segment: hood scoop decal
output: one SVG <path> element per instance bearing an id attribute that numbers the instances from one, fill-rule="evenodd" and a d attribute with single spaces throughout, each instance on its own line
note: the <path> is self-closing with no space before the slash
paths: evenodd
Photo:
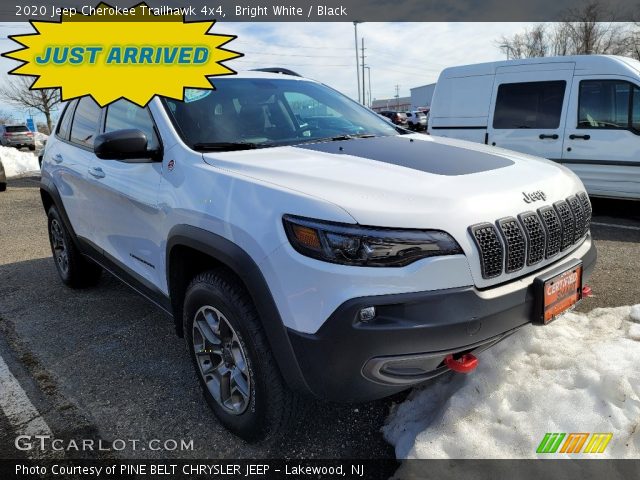
<path id="1" fill-rule="evenodd" d="M 331 141 L 299 145 L 295 147 L 303 149 L 339 155 L 349 155 L 399 166 L 437 175 L 456 176 L 485 172 L 513 165 L 513 161 L 503 157 L 454 146 L 441 144 L 435 142 L 411 139 L 404 136 L 388 136 L 386 137 L 364 138 L 339 141 Z"/>

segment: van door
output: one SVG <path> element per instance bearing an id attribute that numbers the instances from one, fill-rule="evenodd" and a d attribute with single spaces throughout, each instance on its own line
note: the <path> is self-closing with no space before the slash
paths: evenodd
<path id="1" fill-rule="evenodd" d="M 491 105 L 493 107 L 489 120 L 487 144 L 497 146 L 547 158 L 561 158 L 563 143 L 562 136 L 567 113 L 567 106 L 574 70 L 574 63 L 556 63 L 510 66 L 497 68 Z"/>
<path id="2" fill-rule="evenodd" d="M 567 120 L 562 162 L 579 176 L 585 185 L 589 194 L 612 197 L 631 198 L 640 198 L 640 82 L 626 77 L 608 76 L 581 76 L 575 78 L 569 105 L 569 115 Z"/>

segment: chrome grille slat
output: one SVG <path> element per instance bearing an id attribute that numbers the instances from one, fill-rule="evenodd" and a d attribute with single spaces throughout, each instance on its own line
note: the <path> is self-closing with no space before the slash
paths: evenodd
<path id="1" fill-rule="evenodd" d="M 503 265 L 504 251 L 496 229 L 492 224 L 486 223 L 471 226 L 471 232 L 480 253 L 480 262 L 483 278 L 491 278 L 499 276 L 503 270 Z"/>
<path id="2" fill-rule="evenodd" d="M 552 206 L 543 206 L 535 212 L 531 211 L 521 213 L 516 218 L 508 217 L 497 220 L 495 225 L 488 222 L 474 225 L 468 228 L 479 252 L 482 277 L 486 279 L 497 277 L 504 273 L 513 273 L 527 266 L 535 265 L 558 254 L 574 245 L 588 233 L 592 214 L 592 209 L 588 196 L 584 191 L 555 203 Z"/>
<path id="3" fill-rule="evenodd" d="M 575 229 L 575 220 L 572 212 L 566 201 L 562 200 L 554 203 L 554 207 L 556 210 L 561 221 L 562 227 L 562 250 L 566 249 L 573 244 Z"/>
<path id="4" fill-rule="evenodd" d="M 527 239 L 527 265 L 529 266 L 540 262 L 545 258 L 546 242 L 546 236 L 544 228 L 538 216 L 535 212 L 526 212 L 519 215 L 519 219 L 524 228 Z"/>
<path id="5" fill-rule="evenodd" d="M 562 232 L 560 220 L 554 208 L 550 206 L 546 206 L 537 210 L 545 229 L 547 239 L 546 250 L 546 259 L 554 256 L 560 252 L 562 244 Z"/>
<path id="6" fill-rule="evenodd" d="M 567 198 L 567 202 L 570 207 L 575 219 L 575 227 L 573 243 L 577 241 L 582 237 L 584 233 L 585 219 L 585 214 L 580 200 L 576 196 L 572 196 Z"/>
<path id="7" fill-rule="evenodd" d="M 585 234 L 589 231 L 590 227 L 590 223 L 592 215 L 592 209 L 590 201 L 588 196 L 585 192 L 581 192 L 577 195 L 580 200 L 585 214 L 585 222 L 583 234 Z"/>
<path id="8" fill-rule="evenodd" d="M 505 245 L 506 251 L 505 271 L 509 273 L 517 271 L 524 267 L 526 256 L 526 247 L 525 236 L 519 224 L 515 218 L 511 217 L 498 220 L 497 223 Z"/>

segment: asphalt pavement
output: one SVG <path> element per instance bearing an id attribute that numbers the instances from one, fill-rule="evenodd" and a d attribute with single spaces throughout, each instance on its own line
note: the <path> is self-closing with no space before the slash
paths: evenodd
<path id="1" fill-rule="evenodd" d="M 171 319 L 107 273 L 96 288 L 78 291 L 64 287 L 58 279 L 51 257 L 46 231 L 46 219 L 41 205 L 36 177 L 9 181 L 8 191 L 0 194 L 0 355 L 22 391 L 16 398 L 26 397 L 38 414 L 38 425 L 47 425 L 55 438 L 100 440 L 107 450 L 80 453 L 68 451 L 70 457 L 168 458 L 393 458 L 393 448 L 383 440 L 380 429 L 393 403 L 403 400 L 404 395 L 363 405 L 340 405 L 315 402 L 285 441 L 277 444 L 249 445 L 230 434 L 219 425 L 203 401 L 183 340 L 176 337 Z M 595 296 L 582 302 L 578 310 L 640 303 L 640 202 L 595 200 L 592 233 L 599 251 L 598 265 L 590 282 Z M 17 431 L 33 423 L 35 418 L 25 418 L 23 423 L 8 420 L 0 408 L 0 458 L 32 456 L 38 452 L 17 450 L 14 444 Z M 160 453 L 149 447 L 165 446 Z"/>

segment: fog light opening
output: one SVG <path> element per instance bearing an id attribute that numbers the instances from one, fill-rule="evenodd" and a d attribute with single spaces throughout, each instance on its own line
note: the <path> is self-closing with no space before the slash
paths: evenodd
<path id="1" fill-rule="evenodd" d="M 376 314 L 376 310 L 374 306 L 371 306 L 360 309 L 359 313 L 359 317 L 360 321 L 366 323 L 371 321 L 375 318 Z"/>

